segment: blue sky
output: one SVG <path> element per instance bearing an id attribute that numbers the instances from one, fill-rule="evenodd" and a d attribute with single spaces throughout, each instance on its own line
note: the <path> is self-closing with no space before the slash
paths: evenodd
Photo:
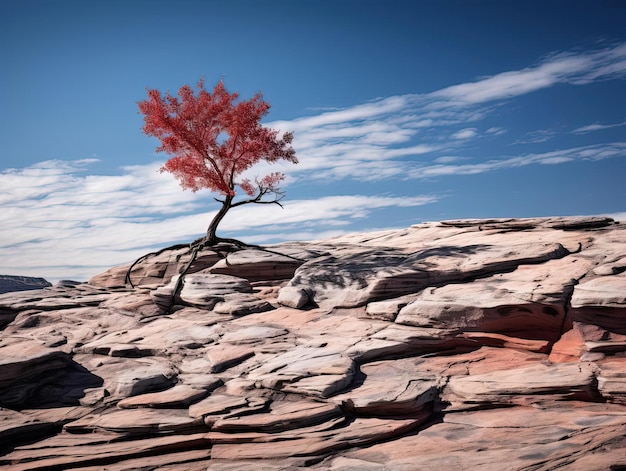
<path id="1" fill-rule="evenodd" d="M 217 207 L 210 192 L 184 192 L 171 175 L 157 173 L 167 155 L 154 153 L 158 141 L 143 135 L 136 103 L 146 97 L 146 87 L 174 92 L 204 76 L 209 87 L 222 78 L 228 89 L 248 98 L 260 90 L 272 107 L 264 124 L 284 131 L 293 130 L 299 165 L 281 167 L 286 174 L 284 207 L 247 205 L 229 212 L 219 234 L 257 243 L 315 239 L 355 231 L 404 227 L 424 221 L 464 218 L 607 214 L 626 217 L 626 3 L 619 1 L 377 0 L 177 0 L 4 0 L 0 5 L 0 186 L 0 273 L 83 280 L 111 266 L 129 261 L 151 250 L 201 237 Z"/>

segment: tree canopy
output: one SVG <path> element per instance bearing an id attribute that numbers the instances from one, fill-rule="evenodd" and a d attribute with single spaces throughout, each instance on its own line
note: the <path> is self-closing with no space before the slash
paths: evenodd
<path id="1" fill-rule="evenodd" d="M 249 203 L 266 204 L 280 204 L 283 195 L 278 185 L 285 177 L 281 172 L 273 172 L 253 180 L 242 177 L 242 173 L 261 161 L 273 163 L 283 160 L 296 164 L 298 161 L 292 146 L 293 134 L 288 131 L 282 134 L 261 124 L 261 119 L 268 114 L 270 106 L 259 92 L 248 100 L 239 99 L 238 93 L 229 93 L 220 79 L 211 92 L 205 89 L 202 78 L 194 89 L 187 85 L 183 85 L 176 96 L 153 89 L 147 89 L 148 99 L 138 102 L 139 110 L 145 116 L 143 130 L 146 135 L 155 137 L 161 141 L 157 151 L 173 155 L 160 169 L 177 177 L 183 189 L 193 190 L 208 189 L 221 195 L 215 199 L 223 205 L 209 225 L 204 243 L 211 245 L 220 240 L 216 234 L 217 227 L 230 208 Z M 239 189 L 243 193 L 242 198 L 235 200 Z"/>

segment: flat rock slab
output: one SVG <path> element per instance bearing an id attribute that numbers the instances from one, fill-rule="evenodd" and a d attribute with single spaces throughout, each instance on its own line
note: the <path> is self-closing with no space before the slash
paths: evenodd
<path id="1" fill-rule="evenodd" d="M 213 431 L 230 432 L 248 432 L 252 431 L 275 432 L 311 426 L 331 420 L 343 415 L 342 410 L 336 405 L 322 402 L 304 401 L 276 402 L 270 405 L 267 412 L 249 415 L 242 415 L 231 417 L 227 417 L 217 420 L 212 427 Z"/>
<path id="2" fill-rule="evenodd" d="M 543 262 L 564 257 L 569 253 L 561 244 L 537 242 L 527 244 L 501 246 L 485 244 L 443 247 L 422 250 L 408 254 L 396 249 L 363 250 L 355 248 L 351 255 L 322 257 L 303 264 L 286 287 L 289 291 L 300 290 L 306 292 L 311 300 L 322 307 L 358 307 L 373 301 L 405 295 L 436 284 L 453 282 L 487 274 L 509 271 L 519 265 Z"/>
<path id="3" fill-rule="evenodd" d="M 623 357 L 619 358 L 607 359 L 599 364 L 600 371 L 597 375 L 598 383 L 598 390 L 608 402 L 626 405 L 626 358 Z"/>
<path id="4" fill-rule="evenodd" d="M 0 464 L 5 463 L 10 464 L 12 470 L 21 471 L 47 469 L 66 469 L 79 468 L 83 469 L 87 466 L 98 465 L 100 469 L 109 469 L 107 465 L 118 461 L 154 455 L 158 456 L 173 450 L 196 449 L 204 449 L 206 454 L 206 449 L 210 447 L 210 443 L 206 440 L 204 432 L 195 434 L 154 437 L 146 439 L 84 445 L 77 445 L 70 443 L 66 446 L 49 447 L 38 450 L 28 449 L 15 451 L 1 458 Z"/>
<path id="5" fill-rule="evenodd" d="M 404 433 L 416 427 L 416 421 L 412 419 L 398 420 L 388 420 L 372 418 L 359 418 L 343 427 L 325 431 L 309 431 L 305 428 L 298 432 L 287 432 L 276 434 L 251 434 L 247 436 L 247 443 L 232 443 L 221 445 L 220 441 L 225 438 L 225 434 L 218 432 L 211 432 L 206 436 L 213 444 L 212 459 L 224 460 L 262 459 L 266 457 L 277 458 L 295 456 L 316 456 L 332 450 L 339 450 L 390 438 Z"/>
<path id="6" fill-rule="evenodd" d="M 255 350 L 253 346 L 247 345 L 241 345 L 224 343 L 220 343 L 211 346 L 206 349 L 206 358 L 210 361 L 211 366 L 207 373 L 219 373 L 248 359 L 255 355 Z"/>
<path id="7" fill-rule="evenodd" d="M 282 388 L 287 391 L 323 397 L 328 397 L 342 389 L 350 383 L 355 371 L 354 361 L 331 348 L 302 347 L 294 350 L 279 354 L 265 361 L 263 365 L 249 372 L 248 378 L 268 388 Z"/>
<path id="8" fill-rule="evenodd" d="M 407 471 L 418 469 L 476 469 L 485 470 L 502 469 L 503 463 L 511 470 L 536 469 L 573 469 L 579 471 L 591 469 L 608 469 L 626 464 L 626 458 L 623 453 L 623 429 L 626 424 L 624 411 L 592 406 L 586 411 L 584 404 L 572 403 L 572 409 L 544 410 L 527 407 L 519 407 L 460 413 L 446 414 L 443 423 L 434 424 L 427 429 L 387 443 L 378 444 L 359 450 L 346 452 L 341 458 L 332 459 L 320 465 L 318 469 L 340 470 L 351 469 L 378 470 L 389 469 Z"/>
<path id="9" fill-rule="evenodd" d="M 117 407 L 124 409 L 138 408 L 142 407 L 161 408 L 186 408 L 190 405 L 202 399 L 208 394 L 207 390 L 185 385 L 177 385 L 165 391 L 144 394 L 123 399 L 117 403 Z"/>
<path id="10" fill-rule="evenodd" d="M 55 424 L 41 421 L 27 415 L 8 409 L 0 408 L 0 445 L 0 453 L 5 443 L 11 443 L 14 439 L 27 437 L 39 434 L 47 433 L 52 431 L 56 428 Z"/>
<path id="11" fill-rule="evenodd" d="M 227 275 L 204 273 L 193 273 L 185 276 L 182 289 L 179 294 L 181 301 L 185 304 L 192 306 L 211 309 L 219 302 L 223 300 L 225 295 L 237 293 L 248 293 L 252 292 L 252 287 L 248 280 L 238 277 Z"/>
<path id="12" fill-rule="evenodd" d="M 480 404 L 500 404 L 541 402 L 547 399 L 562 400 L 585 399 L 591 401 L 598 399 L 595 389 L 595 377 L 592 365 L 585 363 L 575 364 L 567 363 L 549 365 L 537 364 L 526 368 L 522 368 L 493 371 L 488 373 L 463 376 L 454 376 L 450 378 L 443 396 L 445 400 L 453 404 L 460 402 L 470 408 Z"/>
<path id="13" fill-rule="evenodd" d="M 413 296 L 399 311 L 394 321 L 399 324 L 446 329 L 456 332 L 478 331 L 493 332 L 526 339 L 555 341 L 560 336 L 568 301 L 577 282 L 592 269 L 593 265 L 588 259 L 573 257 L 553 260 L 537 265 L 523 265 L 510 273 L 494 275 L 469 283 L 455 283 L 436 288 L 428 288 Z"/>
<path id="14" fill-rule="evenodd" d="M 438 398 L 438 383 L 437 378 L 415 370 L 411 371 L 402 363 L 395 365 L 393 361 L 383 361 L 368 364 L 361 367 L 361 371 L 365 376 L 363 384 L 346 393 L 333 397 L 333 400 L 343 405 L 345 409 L 349 410 L 359 415 L 374 416 L 397 416 L 417 414 L 432 407 L 432 403 Z"/>
<path id="15" fill-rule="evenodd" d="M 35 378 L 48 371 L 64 368 L 70 361 L 70 357 L 66 354 L 55 349 L 46 347 L 36 342 L 22 342 L 0 347 L 0 388 L 16 384 L 14 383 L 27 381 L 31 378 Z"/>
<path id="16" fill-rule="evenodd" d="M 165 358 L 152 357 L 135 359 L 131 358 L 113 357 L 98 355 L 79 354 L 75 356 L 76 361 L 94 375 L 102 379 L 107 396 L 117 400 L 136 395 L 168 389 L 175 384 L 178 372 L 171 362 Z"/>
<path id="17" fill-rule="evenodd" d="M 621 307 L 626 306 L 626 272 L 616 275 L 596 278 L 582 283 L 575 287 L 571 302 L 573 309 L 581 308 L 586 306 L 595 307 Z"/>
<path id="18" fill-rule="evenodd" d="M 65 425 L 64 430 L 70 433 L 85 433 L 93 431 L 107 431 L 121 433 L 137 434 L 171 432 L 182 432 L 201 428 L 204 424 L 202 420 L 190 418 L 186 410 L 168 409 L 142 409 L 112 410 L 100 415 L 90 415 Z"/>

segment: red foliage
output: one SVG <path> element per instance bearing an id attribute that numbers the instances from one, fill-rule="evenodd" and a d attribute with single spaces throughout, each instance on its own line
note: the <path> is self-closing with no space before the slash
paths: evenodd
<path id="1" fill-rule="evenodd" d="M 282 173 L 273 173 L 253 182 L 246 179 L 238 181 L 237 177 L 255 164 L 263 160 L 271 163 L 284 160 L 294 163 L 298 162 L 291 144 L 293 137 L 292 133 L 284 133 L 280 138 L 277 131 L 261 126 L 260 121 L 268 112 L 270 106 L 259 93 L 249 100 L 240 100 L 237 93 L 229 93 L 221 80 L 216 84 L 212 93 L 204 89 L 204 80 L 200 79 L 195 91 L 187 85 L 181 86 L 176 97 L 167 92 L 164 96 L 156 89 L 148 89 L 148 98 L 138 103 L 139 109 L 144 116 L 145 123 L 143 130 L 146 135 L 157 137 L 162 144 L 156 150 L 173 155 L 160 170 L 172 173 L 180 182 L 182 187 L 194 191 L 206 188 L 226 196 L 230 204 L 238 186 L 248 195 L 256 198 L 247 202 L 264 202 L 259 199 L 268 193 L 278 193 L 277 184 L 285 178 Z"/>

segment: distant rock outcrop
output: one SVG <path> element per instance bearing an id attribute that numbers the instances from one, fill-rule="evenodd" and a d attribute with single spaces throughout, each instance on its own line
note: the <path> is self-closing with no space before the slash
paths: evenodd
<path id="1" fill-rule="evenodd" d="M 419 224 L 403 230 L 353 234 L 322 241 L 244 248 L 225 244 L 201 250 L 193 264 L 189 248 L 179 246 L 148 255 L 136 264 L 113 268 L 85 283 L 62 283 L 50 288 L 0 295 L 0 463 L 12 470 L 58 469 L 155 470 L 290 470 L 304 468 L 337 471 L 407 471 L 419 469 L 523 470 L 626 470 L 626 226 L 602 217 L 569 218 L 466 220 Z"/>
<path id="2" fill-rule="evenodd" d="M 43 278 L 22 276 L 0 275 L 0 294 L 11 292 L 28 290 L 39 289 L 51 286 L 53 285 Z"/>

